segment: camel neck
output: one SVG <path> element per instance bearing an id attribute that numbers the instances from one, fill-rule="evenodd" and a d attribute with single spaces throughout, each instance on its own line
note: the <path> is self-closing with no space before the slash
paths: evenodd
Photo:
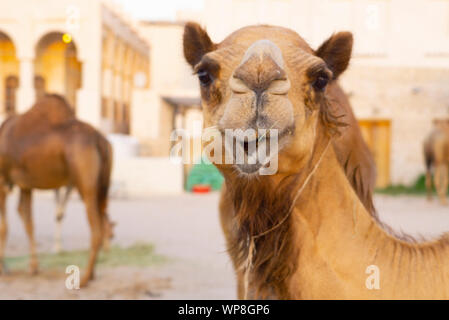
<path id="1" fill-rule="evenodd" d="M 296 203 L 292 221 L 297 239 L 298 247 L 298 268 L 291 282 L 292 287 L 301 288 L 297 298 L 322 298 L 326 299 L 343 298 L 414 298 L 447 297 L 447 286 L 440 283 L 449 283 L 449 275 L 444 268 L 449 265 L 447 248 L 444 240 L 417 244 L 406 242 L 391 236 L 367 211 L 352 188 L 337 160 L 333 150 L 329 148 L 322 162 Z M 379 278 L 379 288 L 369 287 L 368 282 L 374 285 L 369 278 L 371 272 L 378 272 Z M 423 291 L 427 285 L 429 292 Z"/>
<path id="2" fill-rule="evenodd" d="M 338 161 L 332 148 L 329 148 L 322 157 L 321 161 L 296 202 L 295 207 L 302 217 L 311 223 L 314 229 L 319 229 L 322 223 L 328 221 L 344 225 L 346 230 L 351 223 L 353 227 L 353 232 L 357 232 L 357 228 L 361 228 L 368 227 L 374 220 L 366 210 L 347 179 L 341 166 Z M 319 221 L 320 225 L 313 224 Z"/>

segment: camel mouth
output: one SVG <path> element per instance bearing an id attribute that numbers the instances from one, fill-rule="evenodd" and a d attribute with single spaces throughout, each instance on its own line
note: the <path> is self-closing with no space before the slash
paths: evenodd
<path id="1" fill-rule="evenodd" d="M 243 175 L 258 175 L 263 167 L 264 168 L 270 167 L 271 161 L 275 158 L 277 164 L 278 155 L 281 151 L 288 143 L 289 139 L 294 131 L 294 128 L 288 127 L 277 134 L 274 141 L 269 133 L 247 137 L 241 139 L 234 137 L 232 138 L 234 147 L 233 154 L 233 167 L 236 168 L 239 173 Z"/>
<path id="2" fill-rule="evenodd" d="M 266 137 L 259 136 L 257 132 L 252 135 L 243 137 L 236 136 L 232 137 L 232 145 L 234 146 L 232 152 L 233 161 L 233 165 L 238 169 L 239 173 L 248 174 L 254 174 L 262 167 L 263 163 L 259 159 L 259 149 L 262 145 L 266 143 Z"/>
<path id="3" fill-rule="evenodd" d="M 262 166 L 261 162 L 256 164 L 242 164 L 236 165 L 234 166 L 238 169 L 239 173 L 246 175 L 250 175 L 257 174 L 257 173 Z"/>

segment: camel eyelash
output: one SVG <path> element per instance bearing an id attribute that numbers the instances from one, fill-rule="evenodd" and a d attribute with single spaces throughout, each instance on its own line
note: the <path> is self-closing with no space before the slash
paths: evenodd
<path id="1" fill-rule="evenodd" d="M 329 79 L 327 80 L 331 80 L 333 75 L 332 76 L 332 72 L 327 68 L 326 64 L 322 63 L 311 67 L 307 72 L 307 75 L 309 79 L 315 79 L 319 77 L 323 77 Z"/>
<path id="2" fill-rule="evenodd" d="M 200 71 L 204 71 L 216 76 L 220 68 L 219 64 L 214 60 L 208 57 L 204 57 L 194 68 L 193 73 L 195 75 L 199 73 Z"/>

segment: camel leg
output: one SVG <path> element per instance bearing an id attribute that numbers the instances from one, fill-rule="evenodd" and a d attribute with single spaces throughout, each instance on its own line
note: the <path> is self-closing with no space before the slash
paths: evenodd
<path id="1" fill-rule="evenodd" d="M 436 191 L 438 198 L 440 197 L 441 179 L 441 169 L 439 164 L 435 166 L 434 175 L 434 182 Z"/>
<path id="2" fill-rule="evenodd" d="M 425 181 L 427 192 L 427 200 L 430 201 L 432 200 L 432 175 L 430 170 L 426 172 L 426 176 Z"/>
<path id="3" fill-rule="evenodd" d="M 83 196 L 85 202 L 88 219 L 91 231 L 91 250 L 90 250 L 88 263 L 85 274 L 81 281 L 81 286 L 87 285 L 88 281 L 94 278 L 94 269 L 97 256 L 100 248 L 102 244 L 103 236 L 103 229 L 102 220 L 98 209 L 97 196 L 96 191 L 92 190 L 89 195 Z"/>
<path id="4" fill-rule="evenodd" d="M 62 222 L 64 215 L 65 209 L 71 192 L 72 188 L 71 186 L 67 186 L 66 190 L 63 196 L 61 198 L 60 189 L 55 189 L 55 197 L 57 206 L 56 211 L 56 224 L 54 240 L 54 252 L 59 253 L 62 251 Z"/>
<path id="5" fill-rule="evenodd" d="M 69 161 L 71 174 L 75 179 L 77 188 L 82 198 L 85 205 L 89 225 L 91 233 L 91 244 L 87 266 L 80 283 L 81 287 L 86 286 L 89 281 L 94 278 L 94 270 L 97 257 L 103 241 L 103 227 L 98 198 L 98 184 L 101 165 L 101 160 L 96 149 L 85 145 L 78 145 L 66 155 Z"/>
<path id="6" fill-rule="evenodd" d="M 5 190 L 3 185 L 0 185 L 0 274 L 6 273 L 6 267 L 4 261 L 4 256 L 6 245 L 7 235 L 8 229 L 7 230 L 6 208 L 6 190 Z"/>
<path id="7" fill-rule="evenodd" d="M 38 261 L 36 251 L 36 246 L 34 238 L 34 229 L 33 225 L 31 207 L 32 193 L 30 189 L 20 189 L 20 197 L 18 210 L 24 224 L 27 235 L 28 236 L 30 252 L 30 273 L 35 275 L 38 271 Z"/>
<path id="8" fill-rule="evenodd" d="M 447 164 L 443 164 L 442 167 L 441 180 L 442 178 L 441 187 L 441 202 L 442 204 L 447 205 L 447 197 L 448 179 L 448 168 Z"/>
<path id="9" fill-rule="evenodd" d="M 447 166 L 443 164 L 440 164 L 436 166 L 435 171 L 435 177 L 434 179 L 437 192 L 441 204 L 446 205 L 447 205 L 446 192 L 447 192 L 448 180 L 447 176 L 448 174 L 447 170 Z"/>
<path id="10" fill-rule="evenodd" d="M 113 226 L 106 215 L 107 214 L 102 214 L 102 218 L 103 234 L 103 241 L 102 246 L 103 250 L 108 251 L 110 250 L 110 238 L 109 231 Z"/>
<path id="11" fill-rule="evenodd" d="M 56 189 L 55 192 L 55 198 L 57 206 L 56 211 L 56 216 L 55 218 L 56 224 L 55 228 L 54 241 L 53 251 L 56 253 L 60 253 L 62 250 L 62 221 L 64 213 L 63 211 L 64 211 L 61 205 L 61 202 L 60 189 Z"/>

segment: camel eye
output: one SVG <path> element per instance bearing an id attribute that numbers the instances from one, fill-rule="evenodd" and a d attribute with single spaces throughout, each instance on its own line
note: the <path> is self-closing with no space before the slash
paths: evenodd
<path id="1" fill-rule="evenodd" d="M 328 83 L 329 82 L 329 78 L 328 77 L 324 75 L 321 75 L 317 77 L 313 84 L 314 89 L 318 91 L 323 91 Z"/>
<path id="2" fill-rule="evenodd" d="M 212 79 L 210 75 L 207 71 L 203 70 L 201 70 L 197 73 L 201 86 L 208 86 L 212 81 Z"/>

